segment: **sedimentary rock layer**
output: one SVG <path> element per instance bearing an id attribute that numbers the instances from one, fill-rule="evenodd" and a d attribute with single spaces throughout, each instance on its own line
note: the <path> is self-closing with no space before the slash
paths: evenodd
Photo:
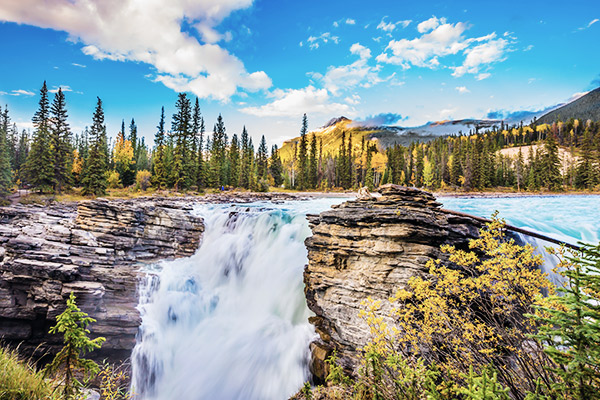
<path id="1" fill-rule="evenodd" d="M 319 215 L 308 216 L 313 235 L 306 240 L 309 262 L 304 272 L 305 292 L 309 308 L 316 314 L 311 320 L 320 338 L 311 344 L 312 357 L 311 370 L 317 379 L 324 379 L 327 373 L 325 360 L 336 348 L 340 364 L 350 373 L 355 371 L 360 350 L 369 338 L 369 330 L 364 321 L 359 318 L 360 302 L 368 297 L 383 301 L 382 316 L 387 314 L 387 299 L 405 285 L 412 276 L 426 274 L 425 265 L 429 259 L 444 258 L 438 247 L 443 244 L 453 244 L 463 247 L 469 239 L 477 236 L 481 223 L 470 218 L 449 214 L 440 209 L 440 205 L 431 194 L 420 190 L 393 185 L 386 185 L 380 188 L 381 197 L 366 197 L 345 203 Z"/>
<path id="2" fill-rule="evenodd" d="M 148 262 L 191 255 L 198 247 L 204 227 L 201 218 L 193 215 L 190 200 L 141 199 L 133 200 L 103 200 L 99 199 L 70 205 L 60 204 L 49 206 L 15 206 L 0 208 L 0 338 L 9 344 L 20 345 L 20 351 L 32 355 L 39 345 L 36 357 L 47 352 L 51 354 L 62 346 L 61 337 L 48 334 L 48 330 L 55 322 L 55 317 L 64 309 L 67 297 L 74 291 L 79 306 L 98 321 L 89 326 L 93 336 L 103 336 L 108 339 L 100 351 L 94 353 L 96 358 L 108 358 L 113 361 L 127 358 L 135 343 L 135 337 L 140 321 L 137 305 L 136 285 L 140 262 Z"/>

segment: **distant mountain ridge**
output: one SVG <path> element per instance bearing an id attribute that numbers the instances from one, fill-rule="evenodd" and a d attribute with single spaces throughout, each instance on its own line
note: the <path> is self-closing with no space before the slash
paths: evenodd
<path id="1" fill-rule="evenodd" d="M 545 114 L 537 120 L 540 123 L 545 123 L 550 124 L 559 119 L 563 121 L 566 121 L 572 118 L 584 121 L 590 119 L 594 121 L 600 120 L 600 88 L 596 88 L 583 96 L 569 103 L 555 109 Z"/>

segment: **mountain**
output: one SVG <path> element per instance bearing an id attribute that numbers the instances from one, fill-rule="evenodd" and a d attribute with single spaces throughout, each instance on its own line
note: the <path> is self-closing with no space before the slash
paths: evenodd
<path id="1" fill-rule="evenodd" d="M 578 119 L 584 121 L 590 119 L 594 121 L 600 120 L 600 88 L 596 88 L 583 96 L 571 102 L 543 115 L 538 120 L 539 123 L 546 123 L 550 124 L 559 119 L 563 121 L 566 121 L 572 118 Z"/>
<path id="2" fill-rule="evenodd" d="M 313 133 L 318 140 L 322 141 L 324 154 L 337 154 L 342 141 L 342 132 L 345 132 L 346 140 L 351 134 L 353 147 L 356 152 L 360 152 L 363 140 L 376 143 L 379 149 L 383 150 L 395 144 L 407 146 L 416 141 L 428 142 L 440 137 L 462 134 L 466 134 L 477 129 L 485 129 L 501 125 L 499 120 L 484 120 L 468 119 L 462 120 L 433 122 L 422 126 L 409 128 L 393 126 L 365 126 L 359 121 L 353 121 L 343 116 L 329 120 L 323 127 L 312 131 L 307 135 L 310 143 L 310 139 Z M 280 156 L 284 162 L 289 161 L 293 156 L 295 147 L 301 138 L 297 137 L 284 142 L 280 150 Z"/>

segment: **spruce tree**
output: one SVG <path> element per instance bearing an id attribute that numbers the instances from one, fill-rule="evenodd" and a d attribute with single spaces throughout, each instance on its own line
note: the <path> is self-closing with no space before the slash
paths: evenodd
<path id="1" fill-rule="evenodd" d="M 186 189 L 191 182 L 188 172 L 186 169 L 188 152 L 188 140 L 191 130 L 191 105 L 190 101 L 185 93 L 179 93 L 177 102 L 175 103 L 176 111 L 172 118 L 172 134 L 174 138 L 173 164 L 171 172 L 173 184 L 176 190 Z"/>
<path id="2" fill-rule="evenodd" d="M 159 189 L 165 188 L 167 184 L 167 172 L 165 156 L 165 124 L 164 105 L 161 109 L 161 114 L 154 141 L 153 170 L 153 184 Z"/>
<path id="3" fill-rule="evenodd" d="M 211 181 L 213 185 L 218 187 L 228 185 L 227 150 L 227 139 L 226 130 L 222 116 L 219 114 L 216 125 L 214 125 L 212 143 L 210 155 L 211 155 L 210 161 L 211 165 L 210 167 Z"/>
<path id="4" fill-rule="evenodd" d="M 307 151 L 308 145 L 306 136 L 308 129 L 307 115 L 304 113 L 302 121 L 301 133 L 299 142 L 298 147 L 298 187 L 301 189 L 306 189 L 308 184 L 308 175 L 309 177 Z"/>
<path id="5" fill-rule="evenodd" d="M 199 137 L 197 153 L 196 173 L 197 173 L 196 179 L 198 188 L 202 188 L 205 187 L 206 177 L 204 154 L 204 140 L 205 126 L 203 117 L 200 117 Z"/>
<path id="6" fill-rule="evenodd" d="M 200 185 L 198 177 L 201 172 L 200 168 L 202 163 L 201 156 L 201 146 L 202 148 L 201 140 L 202 142 L 201 136 L 204 134 L 200 131 L 203 129 L 203 122 L 200 109 L 198 97 L 196 97 L 192 115 L 192 126 L 191 139 L 189 145 L 189 157 L 187 157 L 189 174 L 195 184 L 200 188 Z"/>
<path id="7" fill-rule="evenodd" d="M 594 162 L 593 146 L 593 139 L 589 129 L 586 129 L 584 133 L 583 140 L 580 149 L 580 155 L 576 169 L 575 184 L 577 188 L 593 188 L 596 183 L 595 178 L 596 178 L 596 174 Z"/>
<path id="8" fill-rule="evenodd" d="M 52 151 L 52 160 L 54 176 L 54 191 L 59 192 L 64 188 L 72 184 L 72 177 L 71 173 L 72 163 L 71 134 L 69 126 L 67 122 L 68 114 L 67 115 L 65 97 L 60 87 L 55 96 L 50 110 L 51 114 L 51 118 L 49 126 L 50 140 L 49 140 Z"/>
<path id="9" fill-rule="evenodd" d="M 86 165 L 86 170 L 82 180 L 83 188 L 82 194 L 87 195 L 94 195 L 99 196 L 105 194 L 107 185 L 106 179 L 107 165 L 107 159 L 105 153 L 106 141 L 106 128 L 104 124 L 104 113 L 101 100 L 98 96 L 96 108 L 93 117 L 93 121 L 89 135 L 89 154 Z"/>
<path id="10" fill-rule="evenodd" d="M 241 165 L 240 160 L 240 148 L 237 133 L 232 136 L 231 144 L 229 150 L 229 174 L 229 184 L 234 187 L 238 187 L 240 183 L 240 169 Z"/>
<path id="11" fill-rule="evenodd" d="M 257 168 L 257 179 L 265 178 L 267 174 L 268 164 L 268 150 L 264 134 L 262 135 L 260 143 L 257 152 L 256 164 Z"/>
<path id="12" fill-rule="evenodd" d="M 133 159 L 132 170 L 134 177 L 136 172 L 138 169 L 136 163 L 139 153 L 139 147 L 137 126 L 133 117 L 129 127 L 129 140 L 131 144 L 133 151 Z"/>
<path id="13" fill-rule="evenodd" d="M 279 154 L 277 145 L 273 145 L 271 152 L 271 159 L 269 169 L 270 173 L 273 178 L 275 187 L 281 186 L 284 180 L 283 177 L 283 165 Z"/>
<path id="14" fill-rule="evenodd" d="M 314 189 L 318 186 L 318 175 L 317 152 L 317 140 L 314 131 L 311 136 L 310 149 L 309 162 L 308 160 L 309 168 L 309 178 L 308 180 L 309 184 L 309 188 Z"/>
<path id="15" fill-rule="evenodd" d="M 54 186 L 54 166 L 52 160 L 50 141 L 50 129 L 49 125 L 50 111 L 47 86 L 45 80 L 40 91 L 39 107 L 32 120 L 35 129 L 33 135 L 33 140 L 26 164 L 27 176 L 27 180 L 33 187 L 42 192 L 51 190 Z"/>
<path id="16" fill-rule="evenodd" d="M 246 189 L 250 189 L 251 175 L 250 177 L 251 169 L 251 158 L 248 156 L 250 152 L 249 145 L 249 137 L 246 129 L 244 125 L 241 135 L 241 154 L 240 179 L 240 186 Z"/>
<path id="17" fill-rule="evenodd" d="M 12 174 L 10 162 L 10 158 L 8 146 L 7 137 L 6 131 L 4 126 L 0 126 L 0 199 L 6 198 L 10 193 L 10 189 L 12 186 Z"/>
<path id="18" fill-rule="evenodd" d="M 544 146 L 545 150 L 543 162 L 543 176 L 544 182 L 548 189 L 553 191 L 560 190 L 562 181 L 560 170 L 560 162 L 558 152 L 558 147 L 554 133 L 547 136 Z"/>

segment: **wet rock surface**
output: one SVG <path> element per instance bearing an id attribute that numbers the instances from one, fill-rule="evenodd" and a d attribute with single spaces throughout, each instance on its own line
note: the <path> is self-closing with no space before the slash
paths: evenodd
<path id="1" fill-rule="evenodd" d="M 106 200 L 100 199 L 69 204 L 57 204 L 49 206 L 34 206 L 14 205 L 0 209 L 0 337 L 6 343 L 19 346 L 20 351 L 37 359 L 43 354 L 56 352 L 62 345 L 62 337 L 47 334 L 49 329 L 55 322 L 55 317 L 63 311 L 69 294 L 74 291 L 81 309 L 98 321 L 89 326 L 93 336 L 103 336 L 108 339 L 101 349 L 93 354 L 95 358 L 116 361 L 126 359 L 135 343 L 135 338 L 140 322 L 136 289 L 141 262 L 149 262 L 192 255 L 199 245 L 204 228 L 202 219 L 192 213 L 193 203 L 188 199 L 162 199 L 143 198 L 132 200 Z"/>
<path id="2" fill-rule="evenodd" d="M 309 262 L 304 272 L 305 290 L 308 306 L 316 314 L 310 320 L 319 335 L 318 339 L 311 344 L 311 369 L 317 381 L 325 379 L 328 372 L 325 360 L 336 349 L 339 363 L 351 374 L 356 370 L 361 347 L 365 344 L 369 337 L 369 329 L 359 315 L 361 301 L 369 297 L 383 302 L 382 315 L 387 315 L 386 299 L 405 286 L 411 277 L 428 273 L 425 266 L 428 260 L 445 257 L 438 248 L 443 244 L 453 244 L 461 247 L 466 245 L 468 240 L 477 236 L 482 223 L 468 217 L 449 214 L 440 208 L 441 204 L 429 193 L 420 190 L 389 184 L 380 188 L 381 197 L 363 197 L 354 201 L 349 201 L 320 214 L 308 216 L 313 235 L 306 240 Z"/>

